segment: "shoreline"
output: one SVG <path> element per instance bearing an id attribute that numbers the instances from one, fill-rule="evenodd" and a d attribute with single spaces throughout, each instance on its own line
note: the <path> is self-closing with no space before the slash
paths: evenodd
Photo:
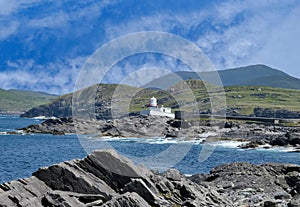
<path id="1" fill-rule="evenodd" d="M 292 153 L 300 153 L 300 149 L 299 146 L 277 146 L 275 145 L 273 146 L 269 144 L 260 145 L 253 147 L 247 147 L 247 145 L 251 144 L 251 141 L 247 141 L 238 139 L 238 140 L 226 138 L 217 140 L 215 139 L 211 141 L 204 138 L 187 138 L 189 139 L 183 137 L 179 138 L 152 137 L 110 137 L 108 136 L 104 137 L 100 137 L 96 134 L 91 134 L 87 135 L 79 135 L 81 136 L 85 136 L 84 139 L 91 139 L 97 141 L 119 141 L 123 142 L 130 141 L 128 142 L 136 141 L 141 143 L 154 144 L 173 144 L 190 143 L 194 145 L 209 145 L 217 147 L 230 148 L 234 149 L 249 150 L 257 150 L 274 151 Z M 24 136 L 31 135 L 48 134 L 42 133 L 26 133 L 21 130 L 16 131 L 6 131 L 0 132 L 0 136 L 3 135 L 20 135 Z M 68 134 L 64 134 L 59 136 L 76 136 L 76 133 L 70 133 Z M 54 135 L 50 134 L 48 135 Z"/>
<path id="2" fill-rule="evenodd" d="M 22 133 L 30 134 L 34 133 L 39 134 L 51 134 L 55 135 L 74 134 L 78 134 L 82 136 L 92 134 L 94 138 L 101 137 L 146 138 L 161 137 L 166 140 L 169 139 L 179 140 L 181 137 L 185 140 L 206 140 L 203 142 L 224 141 L 239 141 L 243 142 L 240 147 L 246 149 L 253 149 L 261 147 L 277 146 L 284 147 L 294 147 L 296 151 L 300 149 L 300 127 L 292 127 L 273 125 L 266 125 L 255 123 L 225 121 L 204 121 L 202 120 L 197 122 L 193 121 L 189 122 L 162 117 L 158 118 L 153 116 L 135 116 L 133 117 L 127 117 L 115 120 L 77 120 L 75 121 L 71 118 L 62 118 L 48 119 L 39 124 L 35 124 L 16 130 L 22 130 Z"/>

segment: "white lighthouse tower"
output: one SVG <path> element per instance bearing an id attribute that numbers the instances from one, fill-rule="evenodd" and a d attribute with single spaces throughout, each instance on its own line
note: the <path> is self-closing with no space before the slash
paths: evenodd
<path id="1" fill-rule="evenodd" d="M 150 100 L 150 107 L 154 107 L 157 108 L 157 99 L 154 97 L 153 96 Z"/>
<path id="2" fill-rule="evenodd" d="M 173 113 L 171 113 L 171 108 L 164 107 L 163 105 L 160 107 L 158 107 L 157 103 L 157 99 L 154 97 L 153 96 L 150 100 L 150 104 L 148 106 L 148 110 L 146 110 L 140 111 L 140 115 L 144 115 L 146 116 L 151 115 L 160 116 L 164 116 L 172 118 L 175 118 L 175 114 Z"/>

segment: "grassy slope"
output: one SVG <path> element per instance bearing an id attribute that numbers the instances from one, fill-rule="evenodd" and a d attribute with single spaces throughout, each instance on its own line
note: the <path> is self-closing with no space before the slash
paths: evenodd
<path id="1" fill-rule="evenodd" d="M 20 111 L 24 111 L 28 110 L 33 107 L 35 107 L 39 105 L 48 103 L 56 97 L 55 95 L 45 94 L 47 93 L 29 91 L 13 90 L 6 90 L 0 89 L 0 111 L 5 112 Z"/>
<path id="2" fill-rule="evenodd" d="M 226 92 L 227 106 L 232 107 L 236 106 L 242 108 L 242 114 L 251 114 L 256 106 L 257 107 L 277 109 L 285 109 L 295 111 L 300 111 L 300 90 L 284 89 L 280 88 L 264 87 L 253 86 L 255 87 L 247 86 L 238 86 L 240 87 L 234 86 L 236 87 L 225 87 Z"/>
<path id="3" fill-rule="evenodd" d="M 196 99 L 199 110 L 204 111 L 211 108 L 210 96 L 208 94 L 203 82 L 199 80 L 188 80 L 185 82 L 192 91 L 195 97 L 189 97 L 183 82 L 177 84 L 164 91 L 163 90 L 145 89 L 132 87 L 123 85 L 107 84 L 102 84 L 90 87 L 79 92 L 80 98 L 80 105 L 88 107 L 92 103 L 91 100 L 94 99 L 96 104 L 100 106 L 105 105 L 110 105 L 111 96 L 114 95 L 112 100 L 117 99 L 119 104 L 112 107 L 119 107 L 122 111 L 122 105 L 125 105 L 125 100 L 129 98 L 130 102 L 129 111 L 134 112 L 145 109 L 149 101 L 152 96 L 156 97 L 159 105 L 162 105 L 175 108 L 179 105 L 184 105 L 183 110 L 191 111 Z M 252 114 L 255 107 L 278 109 L 285 109 L 289 110 L 300 111 L 300 90 L 267 87 L 251 86 L 228 86 L 223 88 L 226 94 L 227 108 L 236 107 L 240 107 L 240 113 L 247 115 Z M 72 94 L 67 94 L 52 101 L 52 105 L 70 107 Z M 217 87 L 208 83 L 208 87 L 216 91 L 223 91 Z M 211 95 L 218 98 L 219 93 L 216 92 Z M 97 96 L 95 101 L 95 91 L 98 91 Z M 131 99 L 132 94 L 136 95 Z M 55 106 L 51 108 L 55 111 Z M 117 87 L 120 91 L 116 92 Z"/>
<path id="4" fill-rule="evenodd" d="M 255 107 L 269 108 L 274 109 L 284 109 L 296 111 L 300 111 L 300 90 L 296 90 L 280 88 L 265 87 L 255 86 L 228 86 L 224 88 L 226 96 L 226 101 L 227 107 L 237 107 L 241 108 L 241 113 L 246 115 L 252 114 Z M 142 105 L 148 103 L 150 97 L 155 96 L 160 104 L 164 104 L 166 106 L 175 106 L 177 101 L 169 95 L 170 89 L 166 92 L 158 91 L 144 90 L 132 100 L 131 110 L 136 111 L 140 110 Z M 188 81 L 191 88 L 199 105 L 202 110 L 209 109 L 210 107 L 209 97 L 206 89 L 200 81 L 191 80 Z M 184 94 L 184 92 L 177 88 L 177 97 L 179 93 L 180 94 Z M 190 100 L 185 100 L 185 103 L 189 104 Z"/>

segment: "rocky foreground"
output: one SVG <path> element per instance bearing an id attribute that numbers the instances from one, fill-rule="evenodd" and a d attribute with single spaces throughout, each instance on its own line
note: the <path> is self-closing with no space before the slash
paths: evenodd
<path id="1" fill-rule="evenodd" d="M 41 168 L 29 178 L 22 179 L 0 185 L 0 206 L 19 207 L 57 206 L 62 207 L 90 207 L 94 206 L 113 207 L 145 207 L 149 206 L 175 207 L 179 206 L 198 207 L 214 206 L 218 207 L 243 206 L 259 206 L 270 207 L 277 206 L 300 207 L 300 166 L 288 164 L 272 164 L 254 165 L 247 163 L 234 163 L 220 166 L 213 169 L 209 175 L 202 174 L 186 177 L 176 170 L 171 169 L 162 174 L 149 170 L 142 166 L 136 166 L 128 159 L 120 156 L 112 150 L 103 150 L 94 152 L 82 160 L 74 160 L 65 162 L 45 168 Z"/>
<path id="2" fill-rule="evenodd" d="M 189 121 L 173 120 L 168 118 L 151 116 L 146 117 L 140 116 L 133 116 L 114 120 L 83 120 L 75 121 L 71 118 L 66 118 L 50 119 L 45 121 L 41 124 L 37 124 L 22 128 L 23 132 L 28 133 L 47 133 L 59 135 L 68 133 L 87 134 L 93 134 L 101 136 L 120 137 L 174 137 L 184 137 L 188 139 L 199 138 L 206 138 L 206 141 L 230 140 L 250 142 L 246 145 L 240 146 L 243 148 L 254 148 L 262 145 L 279 146 L 289 146 L 300 147 L 300 127 L 288 127 L 272 125 L 265 125 L 256 123 L 236 122 L 208 121 L 209 120 L 195 121 Z"/>

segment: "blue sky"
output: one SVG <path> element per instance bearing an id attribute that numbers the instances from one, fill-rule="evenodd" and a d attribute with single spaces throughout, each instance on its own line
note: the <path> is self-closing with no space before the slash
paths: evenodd
<path id="1" fill-rule="evenodd" d="M 222 69 L 261 63 L 281 70 L 299 78 L 300 52 L 300 0 L 262 0 L 258 1 L 220 0 L 188 0 L 184 1 L 156 0 L 104 0 L 100 1 L 94 0 L 79 1 L 73 0 L 58 1 L 52 0 L 0 0 L 0 88 L 11 88 L 35 90 L 58 94 L 68 93 L 72 91 L 79 71 L 89 56 L 98 48 L 104 44 L 120 36 L 135 32 L 146 31 L 160 31 L 172 33 L 187 39 L 198 45 L 205 52 L 217 69 Z M 133 60 L 130 64 L 122 63 L 117 66 L 121 71 L 121 67 L 133 67 Z M 143 66 L 144 62 L 140 61 L 138 65 Z"/>

